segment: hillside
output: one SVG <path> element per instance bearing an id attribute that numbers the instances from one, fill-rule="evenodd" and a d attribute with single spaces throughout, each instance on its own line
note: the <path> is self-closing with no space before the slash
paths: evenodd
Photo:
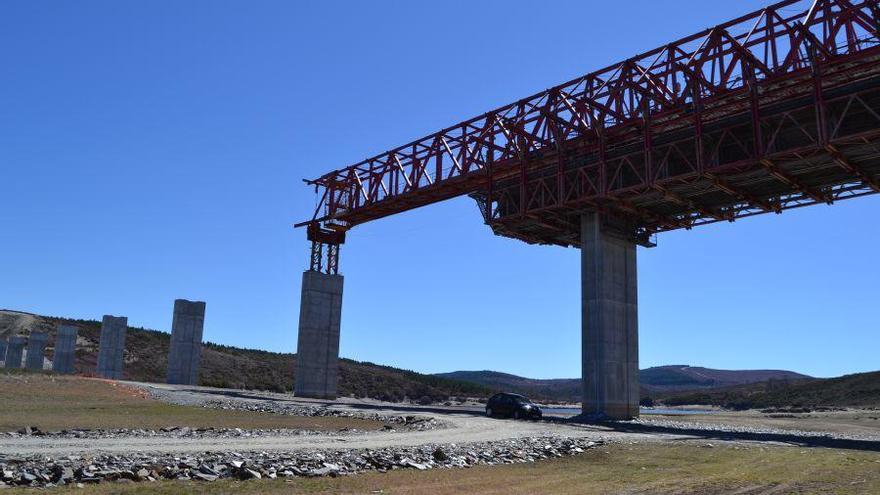
<path id="1" fill-rule="evenodd" d="M 659 400 L 668 405 L 715 405 L 735 409 L 801 407 L 809 408 L 820 407 L 851 407 L 855 406 L 880 407 L 880 372 L 868 372 L 827 379 L 810 379 L 793 381 L 773 380 L 755 384 L 742 385 L 712 390 L 682 393 L 671 393 L 658 396 Z"/>
<path id="2" fill-rule="evenodd" d="M 682 365 L 670 365 L 645 369 L 640 371 L 641 392 L 642 397 L 654 396 L 666 392 L 699 390 L 761 382 L 769 380 L 796 380 L 810 378 L 805 375 L 783 370 L 720 370 Z M 550 400 L 576 402 L 580 400 L 581 392 L 581 379 L 533 379 L 492 371 L 456 371 L 448 373 L 442 373 L 437 376 L 479 384 L 494 390 L 514 391 L 538 400 Z"/>
<path id="3" fill-rule="evenodd" d="M 880 406 L 880 372 L 852 375 L 831 379 L 814 379 L 794 372 L 775 370 L 718 370 L 680 365 L 641 369 L 642 395 L 669 405 L 702 404 L 738 408 L 841 406 Z M 340 359 L 339 395 L 376 398 L 383 400 L 445 401 L 450 397 L 485 397 L 497 391 L 515 391 L 541 401 L 579 402 L 581 379 L 533 379 L 492 371 L 461 371 L 431 375 L 365 362 Z M 226 346 L 207 342 L 204 347 L 198 382 L 203 385 L 232 388 L 289 391 L 293 388 L 295 355 Z M 94 376 L 101 322 L 40 316 L 21 312 L 0 310 L 0 338 L 42 330 L 50 334 L 47 358 L 52 358 L 56 326 L 61 323 L 74 324 L 80 328 L 77 350 L 77 373 Z M 160 331 L 129 327 L 125 353 L 125 379 L 164 383 L 170 335 Z"/>
<path id="4" fill-rule="evenodd" d="M 581 379 L 532 379 L 499 372 L 485 370 L 487 371 L 458 371 L 439 374 L 435 376 L 468 382 L 483 386 L 496 391 L 507 391 L 519 393 L 535 400 L 546 401 L 579 402 L 581 394 Z"/>
<path id="5" fill-rule="evenodd" d="M 444 401 L 451 397 L 485 397 L 492 391 L 480 385 L 363 362 L 340 359 L 339 394 L 345 396 L 368 397 L 391 401 L 418 400 Z M 198 383 L 208 386 L 279 391 L 289 391 L 293 389 L 295 354 L 245 349 L 206 342 L 203 349 Z M 50 332 L 46 356 L 51 359 L 54 346 L 56 326 L 62 323 L 79 326 L 76 367 L 78 374 L 95 375 L 101 322 L 90 320 L 75 320 L 53 317 L 47 317 L 20 312 L 0 310 L 0 339 L 16 334 L 26 335 L 35 330 Z M 164 382 L 170 338 L 168 333 L 129 326 L 126 339 L 124 379 L 151 382 Z"/>
<path id="6" fill-rule="evenodd" d="M 643 386 L 650 392 L 678 391 L 711 388 L 725 387 L 776 380 L 797 380 L 810 378 L 809 376 L 790 371 L 780 370 L 722 370 L 684 365 L 668 365 L 640 370 L 640 380 Z"/>

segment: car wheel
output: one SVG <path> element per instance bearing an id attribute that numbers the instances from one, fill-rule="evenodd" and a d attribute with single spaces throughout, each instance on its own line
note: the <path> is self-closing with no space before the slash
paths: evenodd
<path id="1" fill-rule="evenodd" d="M 491 417 L 493 416 L 493 412 L 491 408 L 492 407 L 487 407 L 486 410 L 486 415 L 487 417 Z"/>

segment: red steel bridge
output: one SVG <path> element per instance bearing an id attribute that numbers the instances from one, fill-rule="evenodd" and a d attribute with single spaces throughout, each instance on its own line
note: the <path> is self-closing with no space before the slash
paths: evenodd
<path id="1" fill-rule="evenodd" d="M 581 215 L 596 211 L 609 228 L 639 244 L 650 246 L 655 233 L 811 205 L 880 192 L 880 0 L 786 0 L 551 88 L 307 182 L 318 190 L 320 200 L 311 219 L 296 226 L 307 226 L 312 246 L 312 271 L 338 272 L 338 250 L 347 230 L 365 222 L 462 195 L 475 198 L 485 221 L 496 234 L 532 243 L 579 247 Z"/>

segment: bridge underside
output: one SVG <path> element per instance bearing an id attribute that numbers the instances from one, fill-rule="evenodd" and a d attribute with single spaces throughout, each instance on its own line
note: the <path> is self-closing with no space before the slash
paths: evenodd
<path id="1" fill-rule="evenodd" d="M 567 143 L 555 151 L 531 155 L 523 160 L 522 170 L 495 178 L 490 186 L 470 196 L 477 200 L 484 218 L 496 234 L 536 244 L 580 247 L 580 221 L 582 214 L 596 212 L 603 216 L 608 228 L 623 234 L 638 244 L 651 246 L 651 236 L 655 233 L 757 215 L 880 192 L 880 68 L 876 59 L 860 63 L 861 73 L 845 63 L 835 68 L 839 77 L 832 74 L 819 79 L 810 75 L 773 84 L 754 85 L 754 90 L 732 93 L 727 99 L 702 107 L 696 104 L 679 115 L 657 122 L 637 122 L 629 129 L 619 129 L 600 138 Z M 712 120 L 720 112 L 729 116 Z"/>

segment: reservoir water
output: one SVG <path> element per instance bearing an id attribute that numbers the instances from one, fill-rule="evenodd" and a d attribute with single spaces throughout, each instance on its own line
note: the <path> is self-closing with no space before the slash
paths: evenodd
<path id="1" fill-rule="evenodd" d="M 645 415 L 683 415 L 706 414 L 712 414 L 715 412 L 710 410 L 694 409 L 662 408 L 643 408 L 640 408 L 640 414 Z M 542 411 L 545 416 L 574 416 L 581 413 L 580 408 L 546 407 L 542 407 Z"/>

